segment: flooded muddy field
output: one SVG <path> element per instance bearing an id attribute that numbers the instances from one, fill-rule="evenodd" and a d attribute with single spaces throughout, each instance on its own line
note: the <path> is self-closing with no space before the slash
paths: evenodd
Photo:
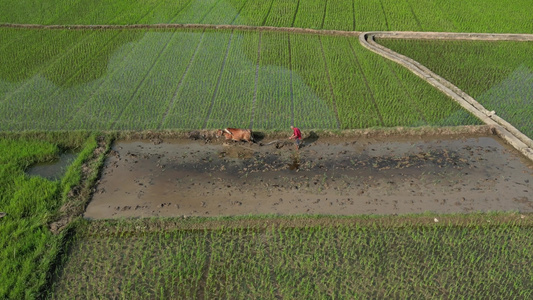
<path id="1" fill-rule="evenodd" d="M 364 214 L 399 214 L 427 212 L 456 213 L 479 211 L 508 211 L 533 212 L 533 164 L 495 136 L 471 136 L 449 137 L 388 137 L 374 138 L 352 137 L 330 137 L 307 139 L 300 150 L 296 151 L 290 140 L 263 140 L 256 144 L 181 139 L 153 141 L 147 140 L 117 141 L 113 146 L 84 216 L 93 219 L 129 217 L 174 216 L 227 216 L 257 214 L 330 214 L 341 215 Z"/>

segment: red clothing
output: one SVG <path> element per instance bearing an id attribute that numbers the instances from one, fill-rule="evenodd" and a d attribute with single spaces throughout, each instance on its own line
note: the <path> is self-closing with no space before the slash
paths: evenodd
<path id="1" fill-rule="evenodd" d="M 300 129 L 295 127 L 294 126 L 293 130 L 295 138 L 296 139 L 300 139 L 302 138 Z"/>

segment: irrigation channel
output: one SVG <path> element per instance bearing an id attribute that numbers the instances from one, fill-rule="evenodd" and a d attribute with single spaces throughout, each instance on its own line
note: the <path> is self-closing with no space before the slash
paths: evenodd
<path id="1" fill-rule="evenodd" d="M 304 146 L 296 152 L 293 142 L 284 138 L 266 138 L 254 144 L 218 140 L 188 139 L 126 140 L 118 141 L 113 145 L 84 216 L 90 219 L 108 219 L 126 217 L 180 216 L 225 216 L 259 214 L 291 215 L 302 214 L 348 215 L 357 214 L 398 214 L 430 212 L 443 213 L 463 213 L 477 211 L 508 211 L 533 212 L 531 193 L 533 189 L 533 163 L 492 133 L 490 126 L 477 126 L 458 133 L 437 133 L 410 135 L 400 131 L 396 134 L 361 134 L 349 136 L 320 136 L 312 132 L 304 132 Z"/>

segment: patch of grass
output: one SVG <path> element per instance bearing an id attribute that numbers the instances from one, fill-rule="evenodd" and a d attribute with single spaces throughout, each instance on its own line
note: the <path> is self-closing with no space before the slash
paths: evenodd
<path id="1" fill-rule="evenodd" d="M 0 253 L 0 269 L 2 280 L 0 284 L 0 298 L 11 299 L 33 298 L 37 297 L 42 286 L 47 283 L 52 263 L 62 250 L 64 234 L 55 235 L 48 229 L 48 224 L 64 201 L 66 196 L 73 186 L 80 183 L 81 165 L 91 156 L 95 147 L 96 135 L 81 133 L 39 133 L 1 134 L 0 143 L 0 211 L 7 213 L 0 221 L 0 244 L 2 245 Z M 53 181 L 39 177 L 26 175 L 24 171 L 27 167 L 35 163 L 49 160 L 57 156 L 62 150 L 67 148 L 82 149 L 78 157 L 70 166 L 61 180 Z"/>

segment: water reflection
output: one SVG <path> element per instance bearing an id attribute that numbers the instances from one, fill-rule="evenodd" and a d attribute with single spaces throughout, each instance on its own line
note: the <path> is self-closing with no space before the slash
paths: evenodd
<path id="1" fill-rule="evenodd" d="M 77 153 L 67 152 L 60 155 L 58 159 L 48 162 L 39 163 L 34 165 L 27 170 L 26 173 L 31 176 L 40 176 L 50 180 L 57 180 L 61 178 L 64 174 L 68 166 L 76 159 Z"/>

